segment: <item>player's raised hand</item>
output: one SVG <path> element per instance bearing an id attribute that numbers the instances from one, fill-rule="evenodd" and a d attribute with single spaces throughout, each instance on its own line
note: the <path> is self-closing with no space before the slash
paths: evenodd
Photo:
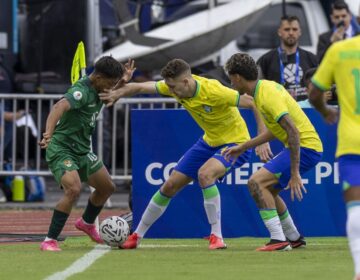
<path id="1" fill-rule="evenodd" d="M 256 147 L 255 150 L 256 155 L 259 156 L 259 157 L 262 162 L 266 162 L 270 160 L 273 156 L 273 154 L 270 147 L 269 142 L 265 143 Z"/>
<path id="2" fill-rule="evenodd" d="M 120 79 L 114 87 L 113 89 L 115 90 L 122 87 L 123 86 L 131 80 L 134 72 L 136 69 L 135 65 L 135 61 L 131 59 L 129 59 L 127 63 L 124 64 L 125 71 L 122 78 Z"/>
<path id="3" fill-rule="evenodd" d="M 132 78 L 133 74 L 136 69 L 135 65 L 135 61 L 129 58 L 127 64 L 126 62 L 124 66 L 125 68 L 125 72 L 123 78 L 125 82 L 129 82 Z"/>
<path id="4" fill-rule="evenodd" d="M 229 148 L 224 148 L 226 149 L 222 150 L 221 154 L 224 156 L 225 160 L 230 161 L 232 160 L 233 165 L 234 164 L 236 160 L 245 150 L 243 149 L 243 145 L 237 145 Z"/>
<path id="5" fill-rule="evenodd" d="M 290 189 L 291 193 L 291 200 L 294 201 L 295 197 L 295 195 L 299 202 L 300 201 L 303 199 L 303 195 L 302 191 L 304 191 L 304 193 L 307 193 L 307 191 L 302 182 L 300 174 L 299 174 L 291 176 L 288 185 L 285 189 Z"/>

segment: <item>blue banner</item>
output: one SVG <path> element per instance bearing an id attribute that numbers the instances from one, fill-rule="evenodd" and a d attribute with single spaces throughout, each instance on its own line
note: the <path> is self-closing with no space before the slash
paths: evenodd
<path id="1" fill-rule="evenodd" d="M 132 110 L 132 154 L 134 226 L 138 224 L 145 209 L 152 196 L 168 178 L 171 171 L 183 154 L 202 136 L 203 132 L 185 110 Z M 301 233 L 306 236 L 345 236 L 346 211 L 339 182 L 338 165 L 334 158 L 336 143 L 336 127 L 325 124 L 318 113 L 311 109 L 306 109 L 306 113 L 314 125 L 323 142 L 324 148 L 323 160 L 303 177 L 304 184 L 308 191 L 302 202 L 291 202 L 289 191 L 284 191 L 280 194 L 285 201 L 296 225 Z M 228 175 L 223 182 L 218 185 L 221 196 L 222 210 L 222 227 L 224 237 L 237 237 L 244 236 L 265 237 L 269 235 L 261 219 L 256 206 L 248 191 L 246 184 L 252 173 L 263 165 L 254 152 L 251 161 Z M 200 187 L 196 184 L 191 184 L 185 188 L 173 198 L 165 213 L 154 224 L 148 232 L 145 237 L 158 238 L 197 238 L 209 235 L 210 229 L 203 205 L 203 199 Z M 240 110 L 247 124 L 251 135 L 256 136 L 256 125 L 252 112 L 248 110 Z M 282 144 L 278 141 L 272 141 L 271 146 L 275 154 L 282 150 Z"/>

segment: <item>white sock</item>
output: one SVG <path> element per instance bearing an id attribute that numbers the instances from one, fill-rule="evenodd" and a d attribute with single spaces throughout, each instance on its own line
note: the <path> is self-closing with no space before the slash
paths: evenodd
<path id="1" fill-rule="evenodd" d="M 265 225 L 269 231 L 271 236 L 270 238 L 282 241 L 286 240 L 280 221 L 280 219 L 276 210 L 277 209 L 259 209 L 259 212 Z"/>
<path id="2" fill-rule="evenodd" d="M 212 185 L 212 186 L 202 189 L 203 193 L 204 201 L 204 207 L 207 215 L 208 221 L 211 226 L 211 234 L 213 234 L 217 236 L 218 237 L 222 238 L 221 221 L 221 202 L 220 195 L 218 189 L 216 185 Z"/>
<path id="3" fill-rule="evenodd" d="M 46 242 L 49 241 L 54 240 L 57 241 L 54 239 L 46 237 L 44 241 Z"/>
<path id="4" fill-rule="evenodd" d="M 349 241 L 349 244 L 350 250 L 352 254 L 353 259 L 355 268 L 355 274 L 358 275 L 360 274 L 360 201 L 351 201 L 353 202 L 348 203 L 348 207 L 347 214 L 348 212 L 347 224 L 346 228 Z M 355 206 L 350 206 L 351 204 Z"/>
<path id="5" fill-rule="evenodd" d="M 147 231 L 151 226 L 165 211 L 169 203 L 171 198 L 169 198 L 165 196 L 158 191 L 152 198 L 143 214 L 140 222 L 135 231 L 141 238 L 144 236 Z"/>
<path id="6" fill-rule="evenodd" d="M 290 241 L 295 241 L 299 239 L 300 238 L 300 234 L 297 229 L 293 221 L 291 216 L 288 211 L 287 209 L 281 216 L 279 216 L 282 228 L 285 235 Z"/>

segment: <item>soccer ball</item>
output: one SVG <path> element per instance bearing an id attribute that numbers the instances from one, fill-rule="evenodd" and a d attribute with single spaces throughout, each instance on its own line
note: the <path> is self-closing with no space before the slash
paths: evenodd
<path id="1" fill-rule="evenodd" d="M 129 234 L 129 226 L 127 222 L 122 218 L 118 216 L 111 216 L 102 221 L 100 225 L 99 232 L 100 230 L 100 235 L 105 244 L 106 244 L 112 247 L 117 247 L 126 241 L 127 238 Z"/>

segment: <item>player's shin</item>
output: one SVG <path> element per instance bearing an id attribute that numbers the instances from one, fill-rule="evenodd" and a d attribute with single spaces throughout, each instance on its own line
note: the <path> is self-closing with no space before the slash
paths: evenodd
<path id="1" fill-rule="evenodd" d="M 93 224 L 96 218 L 99 214 L 101 211 L 103 207 L 103 205 L 99 206 L 95 206 L 91 201 L 89 198 L 88 203 L 82 217 L 85 223 L 89 224 Z"/>
<path id="2" fill-rule="evenodd" d="M 151 226 L 165 211 L 167 207 L 170 202 L 171 198 L 166 196 L 159 190 L 154 194 L 147 207 L 136 230 L 135 231 L 138 235 L 138 236 L 142 238 Z"/>
<path id="3" fill-rule="evenodd" d="M 276 209 L 260 209 L 260 214 L 263 221 L 265 225 L 269 231 L 271 236 L 271 239 L 276 240 L 283 241 L 287 240 L 283 232 L 281 225 L 280 219 L 277 213 Z"/>
<path id="4" fill-rule="evenodd" d="M 61 232 L 69 216 L 69 214 L 62 212 L 58 210 L 54 209 L 54 210 L 51 222 L 47 236 L 45 240 L 46 241 L 50 239 L 52 239 L 57 240 L 57 239 Z"/>
<path id="5" fill-rule="evenodd" d="M 221 223 L 221 204 L 220 195 L 217 187 L 215 183 L 211 185 L 202 189 L 204 200 L 204 205 L 208 220 L 211 226 L 211 233 L 215 235 L 220 238 L 222 238 Z"/>
<path id="6" fill-rule="evenodd" d="M 300 238 L 300 234 L 297 229 L 287 208 L 284 212 L 280 214 L 279 212 L 279 216 L 282 228 L 285 235 L 287 239 L 291 240 L 289 241 L 294 241 L 299 239 Z"/>
<path id="7" fill-rule="evenodd" d="M 347 226 L 346 228 L 349 241 L 349 245 L 352 255 L 354 263 L 355 269 L 355 273 L 356 275 L 360 275 L 360 222 L 359 224 L 360 218 L 360 201 L 351 201 L 347 203 L 347 211 L 348 215 L 347 222 Z"/>

